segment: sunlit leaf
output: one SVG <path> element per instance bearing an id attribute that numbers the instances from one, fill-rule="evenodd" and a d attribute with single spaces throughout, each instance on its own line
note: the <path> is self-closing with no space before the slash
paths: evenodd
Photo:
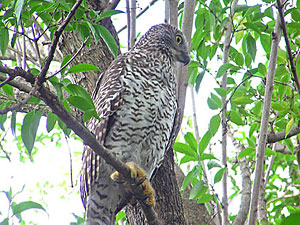
<path id="1" fill-rule="evenodd" d="M 206 203 L 212 201 L 213 200 L 213 196 L 212 195 L 208 193 L 205 193 L 199 197 L 197 201 L 198 204 Z"/>
<path id="2" fill-rule="evenodd" d="M 221 119 L 219 115 L 214 115 L 216 116 L 213 116 L 210 120 L 209 128 L 212 136 L 214 136 L 218 130 L 219 128 Z"/>
<path id="3" fill-rule="evenodd" d="M 94 109 L 94 105 L 89 101 L 88 102 L 85 98 L 78 96 L 72 96 L 66 99 L 71 105 L 72 105 L 84 112 L 91 109 Z"/>
<path id="4" fill-rule="evenodd" d="M 242 151 L 240 152 L 237 158 L 240 159 L 256 151 L 255 150 L 254 148 L 247 147 L 249 148 L 246 148 Z"/>
<path id="5" fill-rule="evenodd" d="M 242 120 L 241 116 L 238 112 L 234 111 L 230 111 L 229 118 L 229 120 L 237 125 L 245 125 L 244 121 Z"/>
<path id="6" fill-rule="evenodd" d="M 194 151 L 197 152 L 197 148 L 198 146 L 197 141 L 194 136 L 191 132 L 187 132 L 184 136 L 184 138 L 185 140 Z"/>
<path id="7" fill-rule="evenodd" d="M 106 17 L 111 17 L 111 16 L 119 14 L 124 13 L 123 11 L 119 10 L 106 10 L 108 11 L 103 12 L 100 16 L 95 22 L 96 23 L 102 19 Z"/>
<path id="8" fill-rule="evenodd" d="M 212 137 L 210 130 L 208 130 L 201 139 L 199 143 L 199 153 L 202 154 L 205 149 L 206 149 Z"/>
<path id="9" fill-rule="evenodd" d="M 196 155 L 195 151 L 187 144 L 186 144 L 179 142 L 175 142 L 174 146 L 173 147 L 174 151 L 182 153 L 190 156 L 195 157 Z"/>
<path id="10" fill-rule="evenodd" d="M 256 42 L 254 38 L 249 34 L 246 39 L 246 47 L 247 51 L 251 56 L 254 62 L 255 58 L 257 49 L 256 48 Z"/>
<path id="11" fill-rule="evenodd" d="M 221 168 L 216 174 L 214 178 L 214 184 L 215 184 L 221 181 L 225 172 L 225 169 L 227 168 Z"/>
<path id="12" fill-rule="evenodd" d="M 286 138 L 289 133 L 294 123 L 294 118 L 292 117 L 289 121 L 286 126 L 285 132 L 285 136 Z"/>
<path id="13" fill-rule="evenodd" d="M 20 20 L 20 19 L 24 3 L 24 0 L 17 0 L 15 6 L 15 12 L 17 20 L 18 25 Z"/>
<path id="14" fill-rule="evenodd" d="M 30 209 L 38 209 L 42 210 L 46 212 L 46 211 L 41 204 L 38 203 L 33 201 L 26 201 L 16 204 L 13 208 L 12 206 L 13 214 L 16 215 L 22 213 L 22 212 L 27 210 Z"/>

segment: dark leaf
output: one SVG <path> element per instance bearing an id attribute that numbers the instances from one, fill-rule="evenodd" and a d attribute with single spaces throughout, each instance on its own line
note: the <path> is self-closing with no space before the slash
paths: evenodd
<path id="1" fill-rule="evenodd" d="M 75 65 L 68 70 L 68 73 L 77 73 L 81 72 L 96 71 L 100 71 L 100 70 L 97 66 L 90 64 L 78 64 L 76 65 Z"/>

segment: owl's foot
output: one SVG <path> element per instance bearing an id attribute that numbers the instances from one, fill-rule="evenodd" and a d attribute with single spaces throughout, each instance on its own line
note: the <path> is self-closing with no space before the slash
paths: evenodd
<path id="1" fill-rule="evenodd" d="M 155 193 L 148 179 L 147 175 L 143 169 L 139 167 L 133 162 L 129 162 L 125 164 L 129 167 L 129 168 L 131 172 L 131 178 L 133 178 L 135 182 L 134 185 L 140 185 L 143 189 L 143 191 L 144 197 L 141 199 L 145 204 L 153 206 L 155 205 L 155 200 L 154 195 Z M 132 193 L 130 185 L 131 186 L 132 184 L 127 183 L 122 175 L 117 171 L 111 175 L 111 179 L 118 183 L 123 184 L 127 187 L 126 190 L 127 192 Z M 133 204 L 135 200 L 134 196 L 130 201 L 131 204 Z"/>

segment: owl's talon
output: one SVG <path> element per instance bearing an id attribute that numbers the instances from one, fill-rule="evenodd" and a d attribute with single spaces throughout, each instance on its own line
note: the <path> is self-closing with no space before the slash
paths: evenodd
<path id="1" fill-rule="evenodd" d="M 115 182 L 121 184 L 123 184 L 129 186 L 126 190 L 128 192 L 132 193 L 131 189 L 130 191 L 130 186 L 137 186 L 141 185 L 144 191 L 144 195 L 145 197 L 141 200 L 147 205 L 155 206 L 154 190 L 148 180 L 147 174 L 144 171 L 144 170 L 139 167 L 134 163 L 133 162 L 129 162 L 125 164 L 129 167 L 130 171 L 130 175 L 132 179 L 133 178 L 135 182 L 132 184 L 128 184 L 125 180 L 123 176 L 117 171 L 112 174 L 111 175 L 111 179 Z"/>

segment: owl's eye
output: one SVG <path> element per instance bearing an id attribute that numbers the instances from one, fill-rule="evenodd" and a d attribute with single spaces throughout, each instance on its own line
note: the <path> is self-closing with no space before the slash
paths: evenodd
<path id="1" fill-rule="evenodd" d="M 182 44 L 182 37 L 180 35 L 176 35 L 176 41 L 178 45 Z"/>

